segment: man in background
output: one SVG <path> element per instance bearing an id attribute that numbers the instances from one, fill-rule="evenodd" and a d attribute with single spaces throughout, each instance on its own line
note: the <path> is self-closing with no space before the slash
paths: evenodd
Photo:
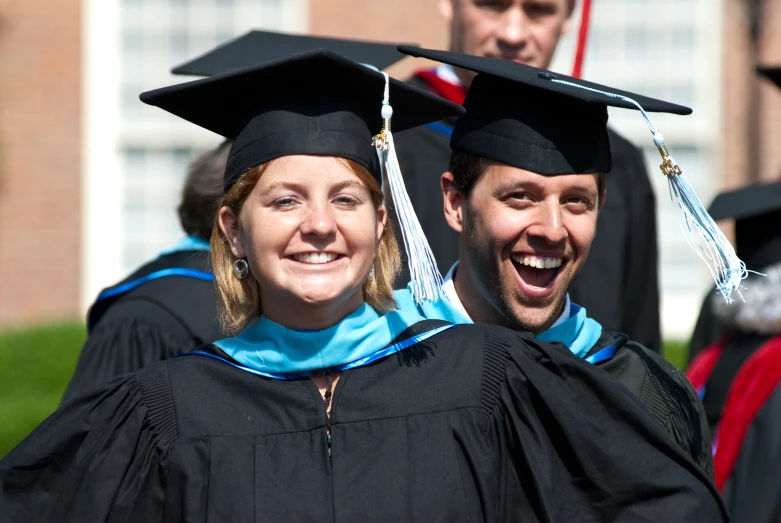
<path id="1" fill-rule="evenodd" d="M 215 217 L 222 199 L 222 179 L 231 142 L 227 141 L 196 159 L 189 167 L 178 210 L 179 220 L 186 237 L 138 269 L 123 281 L 102 291 L 88 312 L 88 337 L 82 349 L 75 372 L 61 401 L 66 402 L 88 391 L 103 382 L 161 360 L 189 351 L 199 344 L 212 342 L 221 338 L 217 314 L 216 296 L 210 262 L 209 242 Z"/>
<path id="2" fill-rule="evenodd" d="M 597 234 L 591 248 L 590 258 L 570 290 L 572 300 L 586 308 L 590 315 L 607 329 L 626 333 L 634 340 L 657 352 L 661 345 L 659 313 L 658 264 L 655 198 L 640 150 L 610 129 L 609 136 L 614 165 L 606 180 L 608 197 L 599 215 Z M 549 68 L 559 39 L 570 30 L 576 0 L 438 0 L 440 11 L 449 25 L 450 51 L 480 56 L 508 59 L 541 68 Z M 449 143 L 454 121 L 445 121 L 398 134 L 396 139 L 400 163 L 411 199 L 443 274 L 447 273 L 458 259 L 459 249 L 458 235 L 448 227 L 442 214 L 440 175 L 447 171 L 451 151 Z M 417 71 L 409 83 L 461 104 L 474 74 L 444 64 L 432 69 Z"/>

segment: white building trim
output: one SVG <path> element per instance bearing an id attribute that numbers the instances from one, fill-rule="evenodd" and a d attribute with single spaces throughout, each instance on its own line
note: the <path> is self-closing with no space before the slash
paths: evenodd
<path id="1" fill-rule="evenodd" d="M 82 7 L 83 32 L 82 101 L 82 221 L 81 306 L 83 311 L 90 305 L 101 288 L 119 277 L 121 216 L 120 201 L 121 180 L 119 152 L 116 141 L 120 120 L 118 100 L 116 94 L 119 83 L 119 0 L 83 0 Z"/>

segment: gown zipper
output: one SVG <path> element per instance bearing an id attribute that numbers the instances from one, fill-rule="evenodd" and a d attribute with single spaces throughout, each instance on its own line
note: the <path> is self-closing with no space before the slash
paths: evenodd
<path id="1" fill-rule="evenodd" d="M 327 428 L 326 439 L 329 459 L 331 456 L 331 414 L 329 408 L 330 408 L 333 389 L 333 378 L 330 372 L 326 372 L 327 386 L 324 396 L 324 402 L 326 414 Z"/>

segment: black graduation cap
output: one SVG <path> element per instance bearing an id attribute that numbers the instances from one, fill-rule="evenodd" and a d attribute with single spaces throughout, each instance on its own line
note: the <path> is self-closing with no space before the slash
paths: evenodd
<path id="1" fill-rule="evenodd" d="M 214 49 L 192 60 L 173 68 L 171 73 L 179 75 L 210 76 L 248 67 L 320 48 L 328 49 L 356 62 L 372 66 L 382 70 L 404 58 L 397 49 L 395 44 L 278 33 L 268 31 L 252 30 L 245 34 L 220 45 Z"/>
<path id="2" fill-rule="evenodd" d="M 503 59 L 479 57 L 457 53 L 399 45 L 401 53 L 434 60 L 479 73 L 473 81 L 464 101 L 466 115 L 457 120 L 451 139 L 452 150 L 460 150 L 545 175 L 608 172 L 612 162 L 607 129 L 607 106 L 636 109 L 632 103 L 604 94 L 554 82 L 558 80 L 635 99 L 647 112 L 664 112 L 685 115 L 693 112 L 689 108 L 608 87 Z"/>
<path id="3" fill-rule="evenodd" d="M 757 66 L 757 72 L 766 77 L 776 84 L 776 86 L 781 87 L 781 67 Z"/>
<path id="4" fill-rule="evenodd" d="M 748 268 L 757 271 L 781 260 L 781 181 L 772 183 L 754 184 L 740 189 L 719 194 L 714 200 L 708 210 L 709 214 L 716 220 L 731 218 L 735 219 L 735 233 L 737 253 L 745 261 Z"/>
<path id="5" fill-rule="evenodd" d="M 159 107 L 186 120 L 234 141 L 228 159 L 223 183 L 226 192 L 242 174 L 252 167 L 281 156 L 297 154 L 330 155 L 351 159 L 366 167 L 381 181 L 379 159 L 371 138 L 382 130 L 381 111 L 386 80 L 383 74 L 346 58 L 328 49 L 317 49 L 251 67 L 206 78 L 142 93 L 140 98 L 145 103 Z M 394 108 L 393 129 L 399 131 L 464 113 L 462 107 L 391 78 L 389 84 L 390 101 Z"/>

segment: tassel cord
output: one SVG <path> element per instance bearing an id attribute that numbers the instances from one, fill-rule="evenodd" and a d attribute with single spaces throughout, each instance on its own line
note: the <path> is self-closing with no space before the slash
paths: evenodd
<path id="1" fill-rule="evenodd" d="M 689 245 L 707 265 L 719 291 L 729 304 L 733 301 L 732 294 L 736 292 L 742 301 L 741 282 L 749 275 L 745 263 L 739 259 L 734 249 L 705 209 L 695 192 L 666 148 L 663 136 L 653 125 L 643 107 L 636 101 L 629 97 L 592 88 L 567 81 L 554 78 L 550 81 L 624 101 L 633 105 L 639 110 L 653 136 L 654 143 L 663 157 L 662 171 L 666 176 L 671 198 L 675 200 L 683 216 L 683 223 L 679 221 L 679 225 Z"/>
<path id="2" fill-rule="evenodd" d="M 381 73 L 386 77 L 382 110 L 383 129 L 376 142 L 377 152 L 382 171 L 382 189 L 387 202 L 389 198 L 397 216 L 410 272 L 412 297 L 418 303 L 426 300 L 433 301 L 439 299 L 442 291 L 443 279 L 440 273 L 434 256 L 412 204 L 404 182 L 397 156 L 390 124 L 393 112 L 389 102 L 389 78 L 387 73 Z"/>

